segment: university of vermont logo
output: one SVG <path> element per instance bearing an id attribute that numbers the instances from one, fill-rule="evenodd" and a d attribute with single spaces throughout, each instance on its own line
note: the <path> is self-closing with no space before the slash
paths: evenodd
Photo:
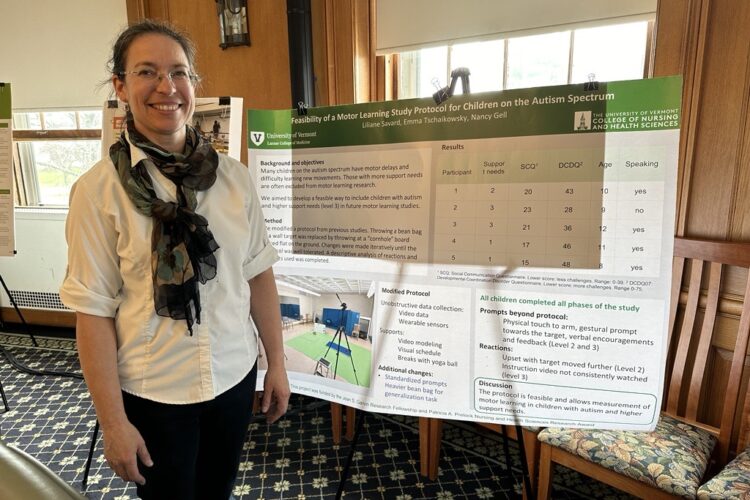
<path id="1" fill-rule="evenodd" d="M 259 146 L 264 142 L 265 138 L 265 133 L 261 131 L 251 131 L 250 133 L 250 137 L 251 141 L 255 146 Z"/>
<path id="2" fill-rule="evenodd" d="M 574 121 L 574 130 L 578 131 L 585 130 L 591 130 L 592 115 L 591 111 L 581 111 L 575 112 Z"/>

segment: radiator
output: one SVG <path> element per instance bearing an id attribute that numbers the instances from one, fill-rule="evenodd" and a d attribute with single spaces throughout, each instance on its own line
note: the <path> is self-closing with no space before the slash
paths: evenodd
<path id="1" fill-rule="evenodd" d="M 15 208 L 16 253 L 15 257 L 0 257 L 0 272 L 19 308 L 59 311 L 71 311 L 61 303 L 58 291 L 66 272 L 67 250 L 64 233 L 64 227 L 68 209 L 40 208 Z M 13 307 L 3 289 L 0 293 L 0 307 Z"/>

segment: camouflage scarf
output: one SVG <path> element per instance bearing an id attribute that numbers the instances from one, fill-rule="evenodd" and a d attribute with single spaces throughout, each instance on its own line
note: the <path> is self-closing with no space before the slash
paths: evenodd
<path id="1" fill-rule="evenodd" d="M 198 282 L 204 284 L 216 276 L 216 258 L 214 253 L 219 247 L 208 227 L 208 221 L 194 211 L 197 204 L 196 192 L 210 188 L 215 181 L 218 164 L 218 155 L 209 142 L 203 139 L 192 127 L 188 126 L 185 150 L 182 154 L 167 152 L 147 139 L 135 129 L 132 115 L 128 114 L 127 131 L 130 142 L 145 152 L 148 157 L 131 167 L 130 147 L 123 131 L 119 139 L 110 149 L 110 155 L 125 190 L 138 211 L 144 215 L 153 218 L 152 251 L 151 259 L 155 310 L 158 315 L 178 320 L 185 319 L 191 336 L 193 322 L 200 322 L 201 309 Z M 146 162 L 151 162 L 160 172 L 177 186 L 177 203 L 160 200 L 156 195 L 146 167 Z"/>

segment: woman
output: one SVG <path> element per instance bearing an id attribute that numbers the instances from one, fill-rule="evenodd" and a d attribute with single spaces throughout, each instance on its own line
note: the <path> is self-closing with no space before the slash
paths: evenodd
<path id="1" fill-rule="evenodd" d="M 256 377 L 257 341 L 250 315 L 260 333 L 269 361 L 261 407 L 270 424 L 285 413 L 290 392 L 285 371 L 278 297 L 271 265 L 279 258 L 267 238 L 261 210 L 246 167 L 216 152 L 190 125 L 194 109 L 196 77 L 193 46 L 185 36 L 166 24 L 145 21 L 123 30 L 112 49 L 111 80 L 118 98 L 128 105 L 127 129 L 105 157 L 78 180 L 72 190 L 66 232 L 69 249 L 68 271 L 60 292 L 63 302 L 77 313 L 76 333 L 81 366 L 103 431 L 106 459 L 115 472 L 126 481 L 135 481 L 141 499 L 229 499 L 250 417 Z"/>

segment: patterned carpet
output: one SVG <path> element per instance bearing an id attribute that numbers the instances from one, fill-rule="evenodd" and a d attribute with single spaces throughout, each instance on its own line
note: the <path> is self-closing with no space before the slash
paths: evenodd
<path id="1" fill-rule="evenodd" d="M 447 421 L 445 425 L 439 476 L 435 482 L 419 476 L 417 418 L 368 414 L 343 497 L 347 499 L 520 499 L 520 462 L 515 444 L 511 441 L 512 473 L 506 473 L 500 437 L 469 423 Z M 329 404 L 311 398 L 295 395 L 288 415 L 274 426 L 267 426 L 261 418 L 251 424 L 234 491 L 236 499 L 333 499 L 350 449 L 348 442 L 338 446 L 332 444 Z M 0 415 L 0 439 L 31 454 L 79 489 L 95 420 L 92 404 L 84 383 L 77 379 L 23 374 L 13 369 L 7 359 L 0 355 L 0 378 L 12 409 Z M 0 343 L 22 363 L 37 370 L 80 371 L 72 339 L 39 338 L 40 348 L 33 348 L 27 336 L 0 333 Z M 556 470 L 553 498 L 567 500 L 588 499 L 626 499 L 630 497 L 599 483 L 587 479 L 559 466 Z M 135 488 L 116 477 L 103 459 L 101 437 L 97 445 L 86 495 L 92 499 L 125 500 L 136 498 Z"/>

